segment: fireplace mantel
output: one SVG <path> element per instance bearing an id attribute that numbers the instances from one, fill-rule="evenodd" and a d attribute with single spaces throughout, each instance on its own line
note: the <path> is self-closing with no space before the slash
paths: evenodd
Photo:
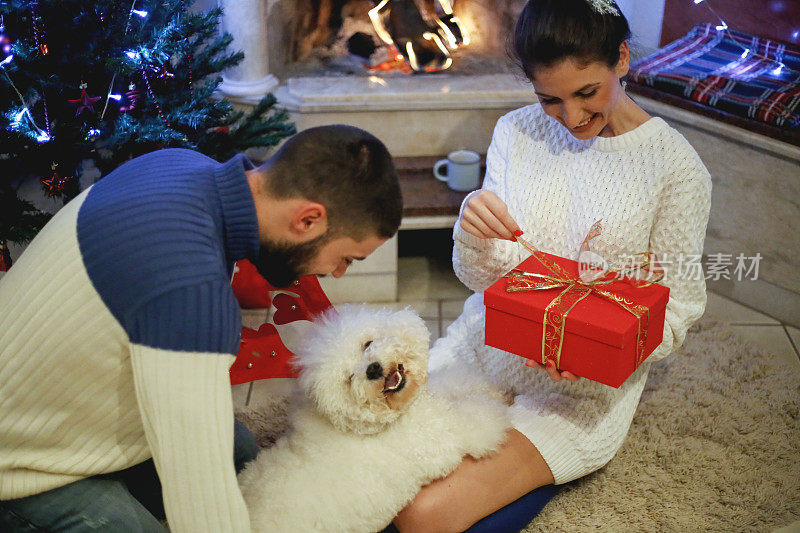
<path id="1" fill-rule="evenodd" d="M 496 120 L 507 112 L 536 101 L 529 83 L 514 75 L 453 76 L 440 74 L 437 75 L 388 78 L 366 77 L 316 77 L 287 79 L 276 92 L 279 102 L 289 111 L 299 130 L 330 123 L 346 123 L 366 129 L 383 140 L 394 156 L 437 156 L 459 149 L 469 149 L 482 153 L 486 152 Z"/>

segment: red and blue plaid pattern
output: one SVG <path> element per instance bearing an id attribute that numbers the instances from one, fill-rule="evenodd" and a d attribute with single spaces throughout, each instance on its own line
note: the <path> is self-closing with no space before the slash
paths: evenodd
<path id="1" fill-rule="evenodd" d="M 707 105 L 735 115 L 761 121 L 787 130 L 800 128 L 800 51 L 784 44 L 733 30 L 718 30 L 713 24 L 700 24 L 692 29 L 688 34 L 635 63 L 630 70 L 630 81 Z"/>

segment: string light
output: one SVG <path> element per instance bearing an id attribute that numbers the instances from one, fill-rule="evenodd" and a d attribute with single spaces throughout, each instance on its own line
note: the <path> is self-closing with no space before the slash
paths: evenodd
<path id="1" fill-rule="evenodd" d="M 190 94 L 191 101 L 194 101 L 193 78 L 193 73 L 192 66 L 193 58 L 191 52 L 191 43 L 189 46 L 189 50 L 187 53 L 188 75 L 188 82 Z M 185 0 L 181 0 L 181 13 L 184 14 L 186 13 L 186 7 Z"/>
<path id="2" fill-rule="evenodd" d="M 22 118 L 26 115 L 24 114 L 29 113 L 29 112 L 27 107 L 25 107 L 15 115 L 13 119 L 12 123 L 16 128 L 20 125 Z"/>
<path id="3" fill-rule="evenodd" d="M 41 143 L 51 140 L 49 133 L 49 126 L 47 132 L 40 129 L 36 124 L 22 95 L 8 74 L 4 66 L 11 61 L 4 61 L 0 63 L 0 69 L 17 95 L 22 105 L 22 110 L 15 115 L 12 124 L 15 128 L 19 127 L 23 118 L 27 117 L 32 127 L 37 133 L 36 140 Z M 14 56 L 9 56 L 9 59 Z"/>
<path id="4" fill-rule="evenodd" d="M 716 26 L 716 30 L 725 32 L 732 41 L 744 49 L 740 57 L 745 60 L 752 51 L 752 50 L 746 46 L 741 44 L 730 32 L 727 24 L 711 6 L 709 2 L 705 2 L 706 6 L 716 18 L 718 18 L 721 24 Z M 753 57 L 760 57 L 766 60 L 777 64 L 778 66 L 770 71 L 774 76 L 780 76 L 786 66 L 784 63 L 776 58 L 771 58 L 762 54 L 758 54 L 757 49 Z M 800 35 L 800 30 L 794 32 L 792 35 L 793 39 Z M 700 4 L 706 0 L 693 0 L 695 5 Z"/>
<path id="5" fill-rule="evenodd" d="M 41 130 L 35 123 L 28 107 L 23 100 L 23 108 L 15 114 L 11 122 L 12 129 L 19 130 L 23 120 L 25 117 L 36 132 L 36 136 L 34 137 L 39 143 L 43 143 L 52 139 L 48 132 Z"/>
<path id="6" fill-rule="evenodd" d="M 140 10 L 136 10 L 135 8 L 137 0 L 132 0 L 127 19 L 124 35 L 127 35 L 130 27 L 130 23 L 132 15 L 135 14 L 144 19 L 149 13 L 148 11 Z M 100 120 L 103 120 L 108 107 L 109 100 L 111 99 L 120 100 L 113 98 L 112 94 L 114 85 L 118 72 L 119 71 L 115 71 L 110 82 L 106 100 L 100 116 Z M 138 59 L 139 55 L 135 52 L 131 51 L 127 51 L 126 54 L 130 59 Z"/>

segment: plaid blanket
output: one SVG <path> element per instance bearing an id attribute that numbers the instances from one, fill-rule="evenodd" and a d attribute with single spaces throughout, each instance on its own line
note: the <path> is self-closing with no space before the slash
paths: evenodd
<path id="1" fill-rule="evenodd" d="M 787 130 L 800 128 L 800 50 L 776 42 L 733 30 L 718 30 L 713 24 L 699 24 L 686 35 L 633 64 L 629 76 L 631 81 L 707 105 L 732 114 L 764 122 Z"/>

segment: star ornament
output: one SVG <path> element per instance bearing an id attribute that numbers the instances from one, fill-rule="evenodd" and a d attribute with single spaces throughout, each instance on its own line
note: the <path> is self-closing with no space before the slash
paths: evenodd
<path id="1" fill-rule="evenodd" d="M 69 176 L 65 176 L 63 177 L 55 171 L 49 179 L 42 179 L 41 181 L 49 197 L 53 197 L 64 192 L 68 181 L 73 177 Z"/>
<path id="2" fill-rule="evenodd" d="M 88 110 L 94 112 L 93 104 L 102 98 L 98 96 L 95 97 L 89 96 L 85 88 L 81 88 L 81 96 L 79 99 L 69 100 L 70 103 L 78 105 L 75 116 L 79 116 L 83 111 Z"/>

